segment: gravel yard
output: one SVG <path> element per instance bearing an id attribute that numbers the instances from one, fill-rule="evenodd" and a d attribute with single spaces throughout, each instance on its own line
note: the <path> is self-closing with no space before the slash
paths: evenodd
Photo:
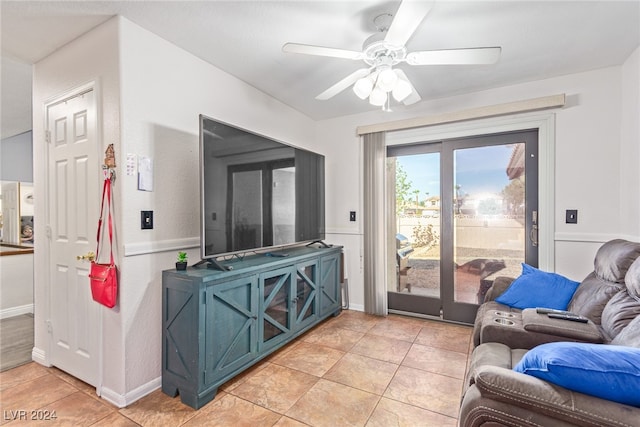
<path id="1" fill-rule="evenodd" d="M 457 265 L 455 275 L 455 297 L 457 302 L 477 303 L 481 280 L 493 273 L 513 277 L 519 275 L 524 257 L 524 251 L 497 249 L 492 250 L 475 248 L 457 248 L 455 261 Z M 428 248 L 416 248 L 411 254 L 408 262 L 409 268 L 406 277 L 406 285 L 401 292 L 409 292 L 421 295 L 439 297 L 440 279 L 439 246 Z"/>

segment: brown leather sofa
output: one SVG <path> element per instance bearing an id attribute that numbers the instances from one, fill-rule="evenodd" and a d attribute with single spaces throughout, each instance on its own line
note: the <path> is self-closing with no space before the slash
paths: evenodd
<path id="1" fill-rule="evenodd" d="M 557 319 L 547 319 L 533 310 L 515 310 L 492 301 L 510 285 L 510 279 L 498 279 L 488 292 L 484 303 L 479 309 L 474 332 L 475 348 L 470 361 L 459 417 L 459 426 L 640 426 L 640 408 L 569 390 L 541 379 L 511 370 L 531 348 L 543 343 L 561 341 L 591 342 L 640 348 L 640 244 L 621 240 L 614 240 L 603 245 L 596 254 L 594 271 L 579 285 L 567 309 L 588 318 L 589 322 L 578 327 L 578 323 Z M 493 319 L 504 319 L 513 322 L 500 324 Z"/>
<path id="2" fill-rule="evenodd" d="M 484 342 L 500 342 L 512 348 L 529 349 L 543 343 L 561 341 L 608 343 L 634 318 L 640 313 L 640 304 L 626 292 L 625 277 L 630 266 L 640 255 L 640 243 L 617 239 L 603 244 L 597 252 L 594 262 L 594 270 L 579 285 L 567 307 L 567 311 L 589 318 L 588 324 L 583 324 L 556 319 L 550 319 L 544 315 L 537 314 L 535 309 L 519 310 L 499 303 L 494 300 L 511 285 L 513 278 L 498 277 L 485 296 L 485 302 L 479 307 L 474 324 L 473 338 L 475 347 Z"/>

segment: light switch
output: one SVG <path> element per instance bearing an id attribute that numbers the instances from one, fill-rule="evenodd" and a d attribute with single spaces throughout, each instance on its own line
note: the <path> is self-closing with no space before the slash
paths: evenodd
<path id="1" fill-rule="evenodd" d="M 153 229 L 153 211 L 141 211 L 141 229 Z"/>
<path id="2" fill-rule="evenodd" d="M 578 211 L 576 210 L 566 210 L 566 223 L 569 224 L 577 224 L 578 222 Z"/>

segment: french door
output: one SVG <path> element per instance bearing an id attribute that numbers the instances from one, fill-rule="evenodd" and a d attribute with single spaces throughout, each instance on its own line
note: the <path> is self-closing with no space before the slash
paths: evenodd
<path id="1" fill-rule="evenodd" d="M 281 225 L 294 223 L 290 217 L 295 210 L 295 168 L 293 159 L 280 160 L 257 163 L 234 165 L 228 167 L 227 234 L 227 251 L 232 251 L 278 245 L 294 241 L 294 230 Z"/>
<path id="2" fill-rule="evenodd" d="M 388 201 L 396 207 L 387 222 L 395 241 L 388 249 L 388 256 L 395 259 L 396 275 L 388 284 L 388 305 L 390 311 L 441 317 L 446 320 L 472 323 L 477 309 L 494 278 L 501 275 L 518 276 L 523 262 L 538 266 L 537 235 L 538 225 L 538 130 L 531 130 L 387 147 Z"/>

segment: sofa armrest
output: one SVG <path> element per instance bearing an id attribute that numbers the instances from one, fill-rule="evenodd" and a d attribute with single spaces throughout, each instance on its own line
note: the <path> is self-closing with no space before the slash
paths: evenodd
<path id="1" fill-rule="evenodd" d="M 523 326 L 526 331 L 542 333 L 584 342 L 597 343 L 602 343 L 604 340 L 600 330 L 590 319 L 587 323 L 575 322 L 568 320 L 550 318 L 545 314 L 537 313 L 536 309 L 529 308 L 522 311 L 522 320 Z"/>
<path id="2" fill-rule="evenodd" d="M 505 291 L 511 284 L 515 279 L 510 277 L 502 276 L 498 276 L 494 281 L 491 287 L 487 291 L 485 295 L 484 302 L 493 301 Z"/>
<path id="3" fill-rule="evenodd" d="M 460 426 L 478 426 L 485 422 L 501 422 L 508 425 L 545 425 L 564 426 L 568 425 L 585 426 L 635 426 L 640 418 L 640 408 L 630 406 L 575 392 L 528 375 L 523 374 L 501 367 L 485 365 L 476 368 L 471 379 L 473 384 L 464 396 L 460 412 Z M 513 420 L 528 420 L 521 424 Z"/>

